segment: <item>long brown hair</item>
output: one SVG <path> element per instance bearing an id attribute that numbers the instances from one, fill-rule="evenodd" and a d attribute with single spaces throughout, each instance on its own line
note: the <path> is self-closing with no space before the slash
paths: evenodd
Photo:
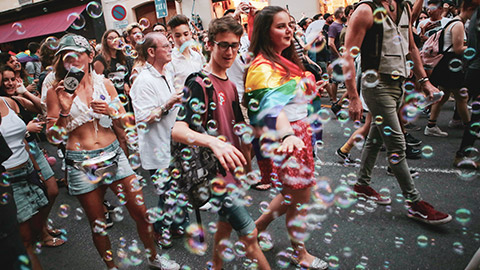
<path id="1" fill-rule="evenodd" d="M 273 23 L 274 16 L 278 13 L 283 12 L 289 13 L 284 9 L 277 6 L 267 6 L 255 15 L 250 50 L 256 58 L 261 53 L 266 59 L 275 64 L 278 64 L 286 70 L 286 75 L 281 79 L 283 81 L 289 78 L 291 73 L 287 65 L 283 63 L 274 50 L 274 46 L 270 36 L 270 29 Z M 281 55 L 295 64 L 304 71 L 304 67 L 297 54 L 293 41 L 289 47 L 282 51 Z"/>
<path id="2" fill-rule="evenodd" d="M 122 37 L 121 36 L 118 31 L 114 29 L 110 29 L 105 32 L 102 37 L 101 48 L 100 53 L 103 57 L 105 60 L 106 64 L 105 69 L 109 69 L 112 57 L 110 53 L 110 49 L 108 46 L 107 38 L 109 34 L 113 32 L 117 34 L 120 39 Z M 126 58 L 124 54 L 123 54 L 121 50 L 116 50 L 115 57 L 119 63 L 120 62 L 123 65 L 127 64 L 126 63 Z"/>

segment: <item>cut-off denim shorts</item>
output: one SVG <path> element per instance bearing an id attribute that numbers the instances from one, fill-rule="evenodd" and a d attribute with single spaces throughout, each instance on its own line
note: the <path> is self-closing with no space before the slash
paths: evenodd
<path id="1" fill-rule="evenodd" d="M 98 156 L 102 153 L 115 152 L 119 155 L 118 164 L 116 173 L 107 179 L 99 179 L 90 175 L 70 165 L 67 165 L 67 181 L 70 195 L 78 195 L 85 194 L 94 190 L 101 185 L 108 185 L 114 182 L 132 175 L 134 175 L 134 173 L 123 150 L 119 145 L 119 143 L 116 139 L 114 142 L 106 147 L 94 150 L 82 150 L 78 151 L 72 150 L 66 150 L 66 158 L 78 162 L 83 161 Z"/>
<path id="2" fill-rule="evenodd" d="M 17 218 L 19 224 L 27 221 L 35 215 L 41 207 L 48 205 L 48 199 L 42 189 L 36 185 L 29 182 L 28 178 L 34 170 L 32 162 L 28 159 L 28 163 L 24 166 L 16 169 L 10 170 L 2 174 L 2 183 L 10 182 L 13 191 L 12 195 L 17 208 Z"/>

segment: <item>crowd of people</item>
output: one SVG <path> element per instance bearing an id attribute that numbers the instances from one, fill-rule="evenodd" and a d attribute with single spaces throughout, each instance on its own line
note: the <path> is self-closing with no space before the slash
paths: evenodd
<path id="1" fill-rule="evenodd" d="M 456 168 L 478 169 L 480 161 L 473 143 L 478 136 L 480 80 L 479 31 L 479 0 L 467 0 L 457 3 L 447 0 L 429 0 L 426 11 L 422 2 L 372 0 L 337 9 L 333 14 L 320 14 L 297 21 L 285 8 L 270 6 L 259 11 L 245 1 L 211 22 L 207 30 L 199 30 L 185 15 L 174 15 L 166 25 L 157 22 L 148 33 L 139 23 L 130 24 L 123 33 L 113 29 L 106 31 L 98 45 L 94 46 L 84 37 L 73 34 L 29 44 L 30 58 L 20 62 L 15 53 L 0 52 L 0 132 L 2 181 L 1 192 L 11 198 L 0 205 L 1 255 L 8 269 L 43 269 L 34 251 L 34 243 L 55 247 L 63 245 L 62 232 L 47 221 L 58 192 L 57 179 L 64 178 L 69 194 L 77 198 L 91 226 L 93 243 L 108 269 L 118 269 L 106 229 L 112 225 L 110 214 L 112 207 L 104 198 L 108 188 L 121 199 L 136 224 L 139 237 L 146 249 L 148 267 L 167 270 L 181 269 L 177 262 L 157 252 L 157 244 L 164 249 L 171 247 L 172 238 L 185 237 L 186 228 L 190 226 L 189 207 L 218 213 L 211 269 L 223 269 L 222 242 L 235 230 L 245 247 L 245 255 L 260 269 L 271 269 L 256 239 L 274 219 L 285 214 L 287 231 L 293 250 L 290 260 L 296 265 L 311 269 L 328 269 L 328 263 L 308 252 L 305 241 L 305 226 L 298 226 L 307 218 L 310 194 L 316 183 L 314 149 L 322 134 L 320 97 L 329 96 L 331 104 L 326 104 L 336 117 L 354 121 L 358 127 L 345 144 L 334 153 L 345 166 L 359 166 L 359 172 L 353 195 L 386 206 L 392 201 L 370 187 L 372 171 L 381 150 L 387 152 L 389 173 L 395 176 L 406 200 L 409 218 L 438 226 L 453 219 L 423 200 L 413 181 L 419 173 L 409 169 L 406 159 L 419 159 L 422 153 L 417 148 L 422 142 L 406 131 L 422 129 L 413 123 L 422 113 L 430 116 L 424 131 L 425 136 L 449 136 L 436 125 L 441 107 L 453 95 L 456 110 L 447 127 L 464 129 L 462 141 L 453 163 Z M 253 220 L 240 197 L 250 189 L 267 190 L 273 187 L 280 191 L 257 220 Z M 147 207 L 135 202 L 143 198 L 143 180 L 134 172 L 140 168 L 147 171 L 159 197 L 157 208 L 162 218 L 147 219 Z M 66 175 L 55 175 L 39 142 L 46 141 L 58 147 Z M 361 160 L 353 159 L 350 153 L 355 145 L 362 149 Z M 252 170 L 252 159 L 258 163 L 259 172 Z M 340 97 L 336 94 L 340 87 L 348 90 Z M 243 15 L 248 23 L 241 25 Z"/>

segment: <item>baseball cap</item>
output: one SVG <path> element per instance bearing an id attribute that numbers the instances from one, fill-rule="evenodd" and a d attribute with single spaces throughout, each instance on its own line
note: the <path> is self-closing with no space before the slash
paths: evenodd
<path id="1" fill-rule="evenodd" d="M 323 16 L 323 17 L 325 20 L 331 16 L 333 16 L 329 13 L 325 13 Z"/>
<path id="2" fill-rule="evenodd" d="M 66 35 L 61 38 L 59 42 L 59 48 L 55 55 L 57 55 L 61 52 L 63 51 L 70 50 L 78 52 L 92 52 L 92 48 L 87 39 L 82 36 L 76 35 Z"/>

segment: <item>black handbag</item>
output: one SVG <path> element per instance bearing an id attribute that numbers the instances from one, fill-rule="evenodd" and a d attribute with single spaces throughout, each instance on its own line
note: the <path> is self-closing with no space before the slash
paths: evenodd
<path id="1" fill-rule="evenodd" d="M 211 197 L 210 181 L 220 173 L 225 176 L 226 174 L 224 169 L 221 165 L 211 149 L 207 147 L 196 146 L 192 146 L 172 141 L 171 150 L 172 157 L 169 169 L 171 178 L 177 182 L 179 190 L 187 195 L 191 204 L 197 209 L 207 203 Z M 213 110 L 207 105 L 207 117 L 203 124 L 198 126 L 190 125 L 191 129 L 201 133 L 206 133 L 205 125 L 207 121 L 213 119 Z M 214 90 L 213 85 L 205 86 L 208 97 L 208 101 L 212 100 Z M 190 75 L 186 81 L 193 80 L 198 76 L 202 77 L 202 82 L 207 76 L 203 73 L 199 72 Z M 204 103 L 209 105 L 209 102 Z"/>

